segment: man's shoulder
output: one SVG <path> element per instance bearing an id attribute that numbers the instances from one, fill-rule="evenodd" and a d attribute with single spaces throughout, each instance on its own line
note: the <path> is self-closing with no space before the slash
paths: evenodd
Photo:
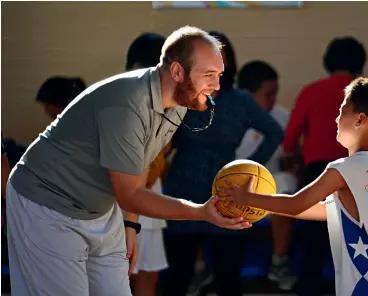
<path id="1" fill-rule="evenodd" d="M 149 67 L 145 69 L 135 70 L 133 71 L 117 74 L 97 82 L 88 88 L 87 91 L 91 93 L 100 89 L 107 88 L 114 88 L 117 86 L 123 90 L 127 91 L 131 91 L 138 90 L 140 87 L 148 89 L 148 83 L 147 85 L 151 71 Z"/>
<path id="2" fill-rule="evenodd" d="M 150 98 L 150 86 L 149 82 L 151 70 L 149 68 L 127 72 L 115 75 L 91 85 L 86 91 L 86 95 L 94 97 L 94 101 L 98 109 L 112 108 L 121 106 L 124 107 L 131 107 L 138 110 L 148 103 Z"/>

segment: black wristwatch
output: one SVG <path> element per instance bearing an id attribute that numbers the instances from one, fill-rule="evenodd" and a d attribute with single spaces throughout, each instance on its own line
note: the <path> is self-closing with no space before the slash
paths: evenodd
<path id="1" fill-rule="evenodd" d="M 137 234 L 141 231 L 141 224 L 139 223 L 131 222 L 133 221 L 124 220 L 124 225 L 125 227 L 129 227 L 135 229 Z"/>

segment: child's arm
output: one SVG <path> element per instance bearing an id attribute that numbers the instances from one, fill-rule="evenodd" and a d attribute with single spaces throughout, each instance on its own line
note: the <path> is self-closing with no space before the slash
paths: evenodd
<path id="1" fill-rule="evenodd" d="M 267 210 L 271 212 L 296 216 L 301 214 L 333 193 L 347 186 L 341 174 L 335 169 L 326 169 L 318 179 L 304 188 L 294 195 L 283 195 L 279 194 L 271 195 L 263 195 L 252 193 L 253 184 L 249 184 L 249 188 L 238 186 L 232 183 L 232 190 L 227 190 L 222 190 L 229 193 L 228 198 L 232 199 L 236 204 L 250 206 Z"/>
<path id="2" fill-rule="evenodd" d="M 272 214 L 278 215 L 295 218 L 297 219 L 308 220 L 327 221 L 326 204 L 325 202 L 319 202 L 313 206 L 308 209 L 297 215 L 290 215 L 286 214 L 274 213 Z"/>

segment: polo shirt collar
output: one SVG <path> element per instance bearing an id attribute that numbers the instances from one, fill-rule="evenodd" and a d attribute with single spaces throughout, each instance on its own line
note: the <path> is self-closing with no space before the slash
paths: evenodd
<path id="1" fill-rule="evenodd" d="M 151 97 L 152 101 L 153 110 L 157 112 L 158 113 L 164 114 L 163 106 L 162 104 L 161 83 L 160 79 L 159 66 L 157 65 L 156 67 L 152 67 L 150 71 L 151 71 L 150 76 Z"/>

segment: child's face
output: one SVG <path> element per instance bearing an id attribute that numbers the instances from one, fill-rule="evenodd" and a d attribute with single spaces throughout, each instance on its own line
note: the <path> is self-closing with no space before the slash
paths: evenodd
<path id="1" fill-rule="evenodd" d="M 253 94 L 254 97 L 261 106 L 268 111 L 271 111 L 275 105 L 278 91 L 278 81 L 276 80 L 266 80 L 261 83 L 261 87 L 255 92 Z"/>
<path id="2" fill-rule="evenodd" d="M 62 108 L 58 106 L 46 103 L 43 103 L 44 110 L 47 115 L 53 120 L 55 120 L 57 116 L 58 115 L 62 112 Z"/>
<path id="3" fill-rule="evenodd" d="M 359 118 L 360 114 L 353 111 L 353 106 L 352 106 L 348 97 L 345 98 L 340 108 L 340 115 L 336 118 L 336 122 L 338 127 L 337 136 L 337 141 L 343 146 L 348 149 L 355 146 L 359 141 L 359 134 L 360 120 Z"/>

